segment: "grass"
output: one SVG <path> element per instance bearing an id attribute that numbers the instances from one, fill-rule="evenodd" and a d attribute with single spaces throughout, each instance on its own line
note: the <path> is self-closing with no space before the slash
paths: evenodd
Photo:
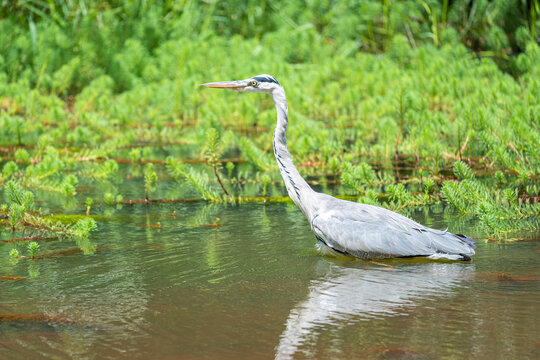
<path id="1" fill-rule="evenodd" d="M 505 238 L 513 231 L 538 231 L 539 166 L 540 71 L 538 37 L 538 2 L 479 1 L 467 8 L 467 2 L 382 2 L 348 3 L 333 7 L 295 3 L 279 8 L 266 1 L 254 2 L 254 9 L 238 6 L 239 17 L 227 21 L 223 15 L 231 11 L 226 3 L 162 2 L 73 2 L 65 0 L 53 9 L 52 2 L 30 1 L 0 3 L 0 166 L 0 188 L 17 186 L 28 200 L 5 198 L 0 225 L 23 236 L 54 232 L 74 239 L 92 253 L 87 237 L 96 228 L 90 217 L 70 224 L 54 225 L 45 217 L 47 205 L 60 201 L 65 210 L 81 214 L 106 215 L 125 202 L 142 200 L 146 204 L 169 199 L 204 199 L 211 202 L 239 202 L 280 199 L 286 194 L 271 150 L 271 134 L 276 118 L 271 97 L 206 90 L 197 85 L 203 82 L 238 79 L 262 73 L 272 73 L 286 89 L 291 116 L 288 134 L 289 147 L 301 174 L 318 187 L 331 193 L 403 211 L 418 206 L 444 203 L 457 212 L 476 216 L 485 236 Z M 136 181 L 140 190 L 136 194 L 123 192 L 128 182 Z M 38 199 L 46 210 L 33 210 Z"/>

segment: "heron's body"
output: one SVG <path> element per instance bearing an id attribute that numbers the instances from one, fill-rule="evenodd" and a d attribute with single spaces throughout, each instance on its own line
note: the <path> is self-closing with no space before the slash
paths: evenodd
<path id="1" fill-rule="evenodd" d="M 457 235 L 444 231 L 428 228 L 399 214 L 383 208 L 338 199 L 319 193 L 321 206 L 315 213 L 310 221 L 312 229 L 319 241 L 336 252 L 364 259 L 374 259 L 398 257 L 428 256 L 434 258 L 445 258 L 457 260 L 470 260 L 470 255 L 474 254 L 471 239 L 461 235 Z"/>
<path id="2" fill-rule="evenodd" d="M 272 76 L 260 75 L 246 80 L 203 84 L 204 86 L 230 89 L 247 92 L 260 92 L 271 94 L 275 102 L 277 113 L 277 123 L 274 134 L 273 145 L 276 160 L 290 197 L 306 216 L 317 239 L 326 247 L 340 254 L 365 259 L 373 259 L 421 256 L 435 258 L 446 258 L 456 260 L 470 260 L 470 256 L 474 254 L 474 240 L 468 237 L 426 227 L 397 213 L 380 207 L 347 201 L 335 198 L 329 195 L 315 192 L 300 175 L 293 163 L 287 147 L 286 134 L 288 119 L 288 108 L 284 90 Z"/>

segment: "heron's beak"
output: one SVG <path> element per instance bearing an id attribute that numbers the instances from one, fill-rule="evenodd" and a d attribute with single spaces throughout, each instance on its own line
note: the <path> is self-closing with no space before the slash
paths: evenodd
<path id="1" fill-rule="evenodd" d="M 239 80 L 241 81 L 234 81 L 216 82 L 201 84 L 201 86 L 205 86 L 206 87 L 224 89 L 241 90 L 245 88 L 248 84 L 249 83 L 244 80 Z"/>

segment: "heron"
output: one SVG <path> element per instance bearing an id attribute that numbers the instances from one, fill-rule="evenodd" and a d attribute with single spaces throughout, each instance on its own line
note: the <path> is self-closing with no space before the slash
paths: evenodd
<path id="1" fill-rule="evenodd" d="M 275 157 L 289 196 L 306 217 L 317 240 L 320 249 L 331 254 L 368 260 L 377 259 L 411 257 L 425 257 L 433 259 L 444 259 L 470 261 L 475 252 L 474 240 L 468 236 L 430 228 L 422 225 L 400 214 L 381 207 L 339 199 L 332 196 L 314 191 L 302 177 L 295 166 L 287 146 L 286 133 L 289 116 L 285 90 L 272 75 L 262 74 L 244 80 L 226 81 L 206 83 L 200 85 L 211 88 L 226 89 L 250 93 L 262 93 L 272 95 L 277 113 L 277 122 L 273 137 L 273 148 Z"/>

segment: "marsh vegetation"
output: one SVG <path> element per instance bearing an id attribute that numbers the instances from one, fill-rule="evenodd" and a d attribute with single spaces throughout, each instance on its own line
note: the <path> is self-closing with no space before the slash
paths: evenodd
<path id="1" fill-rule="evenodd" d="M 336 7 L 326 3 L 289 5 L 279 9 L 262 0 L 248 7 L 241 4 L 148 2 L 48 2 L 28 1 L 2 3 L 0 27 L 0 137 L 1 185 L 4 195 L 1 212 L 4 237 L 48 236 L 84 240 L 96 227 L 95 216 L 106 216 L 124 203 L 200 200 L 214 202 L 283 201 L 284 189 L 272 156 L 270 136 L 276 118 L 270 98 L 203 92 L 197 86 L 200 82 L 244 77 L 261 72 L 273 73 L 282 82 L 290 100 L 292 118 L 288 136 L 291 151 L 301 172 L 311 183 L 331 193 L 405 212 L 414 207 L 442 204 L 450 211 L 475 218 L 483 236 L 494 239 L 524 238 L 538 232 L 540 74 L 538 36 L 538 2 L 492 1 L 398 2 L 345 2 Z M 127 194 L 124 190 L 126 181 L 140 181 L 140 192 Z M 81 216 L 52 215 L 49 209 L 52 199 L 64 209 L 61 213 Z M 164 179 L 178 180 L 178 187 L 163 189 Z"/>

